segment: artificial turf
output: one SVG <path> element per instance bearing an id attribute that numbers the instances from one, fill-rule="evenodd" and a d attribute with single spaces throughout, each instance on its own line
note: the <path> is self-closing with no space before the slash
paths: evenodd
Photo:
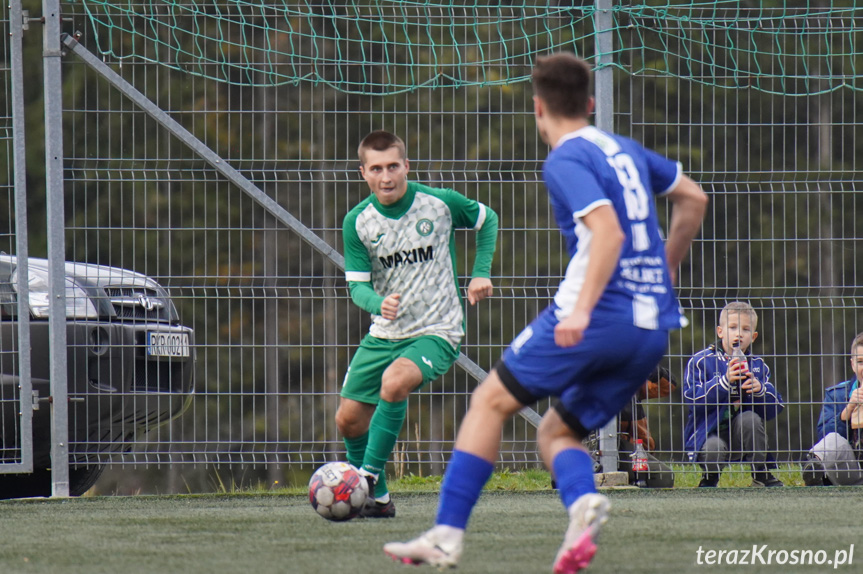
<path id="1" fill-rule="evenodd" d="M 397 493 L 398 516 L 391 520 L 357 520 L 331 524 L 314 513 L 303 495 L 243 494 L 114 497 L 0 502 L 0 573 L 147 573 L 288 573 L 307 574 L 347 572 L 357 574 L 422 571 L 389 561 L 380 550 L 383 542 L 411 538 L 432 524 L 437 502 L 436 493 Z M 820 558 L 833 560 L 863 538 L 863 525 L 859 512 L 861 487 L 791 487 L 772 489 L 740 488 L 606 491 L 612 502 L 612 515 L 599 540 L 599 551 L 588 573 L 769 572 L 859 572 L 863 563 L 863 543 L 847 564 L 790 564 L 791 551 L 823 551 Z M 554 491 L 534 492 L 485 492 L 471 520 L 459 573 L 519 573 L 548 572 L 566 526 L 566 516 Z M 742 551 L 766 545 L 763 557 L 771 550 L 788 552 L 785 565 L 776 563 L 784 555 L 775 553 L 772 564 L 740 565 Z M 725 565 L 705 563 L 708 550 L 726 551 Z M 727 564 L 728 551 L 737 550 L 735 565 Z M 697 563 L 700 547 L 702 564 Z"/>

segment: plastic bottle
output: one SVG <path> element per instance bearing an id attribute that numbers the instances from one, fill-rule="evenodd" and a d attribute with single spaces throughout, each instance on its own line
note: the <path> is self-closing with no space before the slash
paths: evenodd
<path id="1" fill-rule="evenodd" d="M 635 476 L 635 485 L 641 488 L 648 486 L 646 481 L 648 470 L 648 460 L 646 451 L 644 448 L 642 439 L 636 439 L 635 451 L 631 454 L 632 464 L 632 470 Z"/>
<path id="2" fill-rule="evenodd" d="M 747 360 L 745 355 L 741 349 L 739 342 L 732 344 L 732 349 L 731 358 L 740 360 L 748 368 Z"/>
<path id="3" fill-rule="evenodd" d="M 731 358 L 742 362 L 746 370 L 748 371 L 748 363 L 745 355 L 740 347 L 739 342 L 735 342 L 732 346 Z M 741 399 L 740 382 L 738 381 L 731 385 L 731 393 L 732 399 L 737 400 Z"/>

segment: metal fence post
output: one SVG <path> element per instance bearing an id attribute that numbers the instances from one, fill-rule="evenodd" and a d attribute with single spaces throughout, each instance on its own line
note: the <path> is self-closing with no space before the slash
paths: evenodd
<path id="1" fill-rule="evenodd" d="M 49 291 L 51 295 L 49 326 L 50 354 L 51 420 L 52 497 L 69 497 L 68 401 L 67 372 L 66 298 L 65 293 L 65 230 L 63 164 L 63 145 L 61 83 L 61 28 L 59 0 L 43 0 L 43 54 L 47 216 L 47 240 L 49 267 Z"/>
<path id="2" fill-rule="evenodd" d="M 12 0 L 10 4 L 10 62 L 12 106 L 13 158 L 15 201 L 15 214 L 17 270 L 19 279 L 18 290 L 18 338 L 19 380 L 21 471 L 33 472 L 32 417 L 31 340 L 29 314 L 29 283 L 26 169 L 25 124 L 25 111 L 23 77 L 23 34 L 25 26 L 22 0 Z"/>
<path id="3" fill-rule="evenodd" d="M 597 70 L 595 74 L 596 114 L 596 125 L 599 129 L 611 132 L 613 128 L 614 101 L 613 96 L 613 69 L 610 65 L 612 60 L 613 41 L 612 28 L 612 12 L 613 0 L 596 0 L 596 27 L 597 33 L 596 38 Z M 615 415 L 600 431 L 599 442 L 600 456 L 603 472 L 613 472 L 618 470 L 617 418 Z"/>

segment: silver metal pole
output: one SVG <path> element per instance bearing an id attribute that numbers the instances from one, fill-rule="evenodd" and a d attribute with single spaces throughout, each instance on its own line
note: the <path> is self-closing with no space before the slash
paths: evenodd
<path id="1" fill-rule="evenodd" d="M 183 143 L 189 147 L 227 179 L 241 189 L 285 225 L 294 231 L 315 249 L 332 261 L 339 268 L 344 268 L 344 257 L 304 225 L 272 198 L 256 186 L 184 127 L 88 50 L 79 44 L 75 38 L 65 35 L 61 42 L 112 85 Z"/>
<path id="2" fill-rule="evenodd" d="M 12 0 L 10 4 L 10 41 L 13 151 L 17 269 L 19 281 L 18 287 L 18 331 L 19 385 L 21 453 L 20 472 L 33 472 L 32 418 L 33 406 L 31 371 L 31 351 L 29 309 L 29 284 L 28 241 L 25 146 L 25 110 L 23 76 L 23 35 L 25 24 L 21 0 Z"/>
<path id="3" fill-rule="evenodd" d="M 477 380 L 481 382 L 487 377 L 487 372 L 480 367 L 461 352 L 456 363 Z M 533 426 L 538 427 L 542 417 L 536 411 L 529 407 L 525 407 L 518 412 L 521 417 Z"/>
<path id="4" fill-rule="evenodd" d="M 61 75 L 61 29 L 59 0 L 43 0 L 43 53 L 47 218 L 47 240 L 49 268 L 49 290 L 51 298 L 49 310 L 51 413 L 52 446 L 51 450 L 52 470 L 52 497 L 69 497 L 68 399 L 67 378 L 67 346 L 65 280 L 65 226 L 63 172 L 63 149 Z"/>
<path id="5" fill-rule="evenodd" d="M 613 0 L 596 0 L 596 48 L 598 69 L 595 74 L 596 126 L 603 131 L 612 132 L 614 128 L 613 123 L 614 103 L 613 90 L 613 68 L 609 65 L 612 63 L 613 35 L 612 31 L 613 21 L 612 16 Z M 600 455 L 600 461 L 604 473 L 618 471 L 617 417 L 613 417 L 600 431 L 599 441 Z"/>

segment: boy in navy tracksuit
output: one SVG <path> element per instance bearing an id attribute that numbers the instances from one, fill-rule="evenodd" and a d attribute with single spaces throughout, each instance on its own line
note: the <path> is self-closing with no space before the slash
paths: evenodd
<path id="1" fill-rule="evenodd" d="M 853 340 L 851 346 L 851 365 L 855 374 L 853 378 L 830 387 L 826 391 L 823 405 L 817 425 L 817 441 L 810 451 L 808 459 L 804 464 L 802 476 L 805 483 L 810 486 L 826 484 L 845 485 L 863 485 L 863 473 L 858 457 L 863 456 L 863 428 L 859 428 L 859 411 L 863 406 L 863 333 L 859 333 Z"/>
<path id="2" fill-rule="evenodd" d="M 704 472 L 699 487 L 716 487 L 722 470 L 730 460 L 746 460 L 751 463 L 753 479 L 751 486 L 783 486 L 782 482 L 769 473 L 767 455 L 768 442 L 765 422 L 772 419 L 784 409 L 782 398 L 770 380 L 770 371 L 762 359 L 747 352 L 751 344 L 757 337 L 757 315 L 749 303 L 733 302 L 723 308 L 716 331 L 719 339 L 716 343 L 694 355 L 687 365 L 683 390 L 684 400 L 689 405 L 685 434 L 685 447 L 690 460 L 700 462 Z M 745 354 L 745 360 L 731 357 L 735 345 Z"/>

